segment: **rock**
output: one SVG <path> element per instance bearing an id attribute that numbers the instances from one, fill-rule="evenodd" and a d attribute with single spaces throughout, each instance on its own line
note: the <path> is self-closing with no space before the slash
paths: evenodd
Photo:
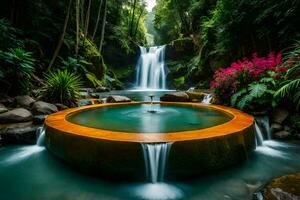
<path id="1" fill-rule="evenodd" d="M 63 104 L 57 103 L 55 105 L 58 109 L 60 111 L 64 110 L 69 108 L 69 107 Z"/>
<path id="2" fill-rule="evenodd" d="M 36 115 L 33 117 L 33 121 L 32 124 L 36 125 L 40 125 L 44 124 L 44 122 L 48 115 Z"/>
<path id="3" fill-rule="evenodd" d="M 276 123 L 272 123 L 270 129 L 271 127 L 271 132 L 273 133 L 278 132 L 282 130 L 283 130 L 283 126 L 280 124 Z"/>
<path id="4" fill-rule="evenodd" d="M 90 95 L 92 98 L 96 98 L 97 99 L 101 97 L 97 94 L 93 93 L 92 93 Z"/>
<path id="5" fill-rule="evenodd" d="M 10 111 L 0 114 L 0 123 L 11 123 L 24 122 L 31 121 L 33 116 L 31 112 L 23 108 L 17 108 Z"/>
<path id="6" fill-rule="evenodd" d="M 20 122 L 16 123 L 2 124 L 0 122 L 0 132 L 2 129 L 9 128 L 20 128 L 31 127 L 32 125 L 32 121 L 27 121 L 29 122 Z"/>
<path id="7" fill-rule="evenodd" d="M 0 98 L 0 103 L 6 106 L 10 106 L 14 104 L 15 100 L 14 98 L 13 98 L 5 95 Z"/>
<path id="8" fill-rule="evenodd" d="M 109 88 L 102 86 L 98 86 L 97 89 L 96 87 L 94 91 L 96 92 L 100 92 L 98 93 L 103 92 L 108 92 L 111 90 Z"/>
<path id="9" fill-rule="evenodd" d="M 81 100 L 77 102 L 77 106 L 80 106 L 78 107 L 82 106 L 93 105 L 94 103 L 92 100 L 88 99 L 81 99 Z"/>
<path id="10" fill-rule="evenodd" d="M 200 101 L 200 103 L 203 99 L 205 95 L 204 93 L 200 92 L 194 92 L 189 91 L 185 92 L 189 97 L 190 100 L 194 102 Z"/>
<path id="11" fill-rule="evenodd" d="M 275 132 L 273 135 L 274 138 L 279 139 L 287 139 L 291 137 L 291 133 L 287 131 L 283 130 L 284 131 Z"/>
<path id="12" fill-rule="evenodd" d="M 127 102 L 131 102 L 131 99 L 125 96 L 114 95 L 110 95 L 112 96 L 107 97 L 106 102 L 109 103 L 114 103 Z"/>
<path id="13" fill-rule="evenodd" d="M 80 88 L 79 91 L 80 92 L 92 93 L 93 91 L 93 89 L 91 88 Z"/>
<path id="14" fill-rule="evenodd" d="M 19 96 L 15 97 L 16 103 L 18 107 L 21 107 L 30 108 L 31 106 L 35 101 L 33 98 L 27 95 L 23 95 L 25 96 Z"/>
<path id="15" fill-rule="evenodd" d="M 190 100 L 188 94 L 185 92 L 174 92 L 176 93 L 172 93 L 166 94 L 160 97 L 161 102 L 162 101 L 177 102 L 189 102 Z"/>
<path id="16" fill-rule="evenodd" d="M 57 112 L 58 110 L 56 106 L 52 104 L 41 101 L 38 101 L 34 103 L 32 107 L 32 112 L 36 115 L 46 115 Z"/>
<path id="17" fill-rule="evenodd" d="M 277 123 L 282 124 L 285 119 L 289 116 L 289 111 L 284 108 L 278 108 L 272 112 L 272 121 L 276 122 Z"/>
<path id="18" fill-rule="evenodd" d="M 0 105 L 0 114 L 8 111 L 8 110 L 1 102 Z"/>
<path id="19" fill-rule="evenodd" d="M 285 125 L 284 128 L 285 131 L 291 132 L 291 127 Z"/>
<path id="20" fill-rule="evenodd" d="M 1 137 L 3 138 L 3 142 L 5 143 L 22 144 L 35 144 L 36 142 L 37 137 L 36 132 L 38 127 L 27 127 L 23 128 L 10 128 L 2 129 L 1 132 Z"/>
<path id="21" fill-rule="evenodd" d="M 268 184 L 259 192 L 261 195 L 263 200 L 299 200 L 300 198 L 300 172 L 296 174 L 288 175 L 277 178 L 273 180 Z"/>

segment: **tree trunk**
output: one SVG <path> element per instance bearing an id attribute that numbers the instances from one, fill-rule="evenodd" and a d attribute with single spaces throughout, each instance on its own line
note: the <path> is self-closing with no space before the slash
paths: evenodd
<path id="1" fill-rule="evenodd" d="M 79 46 L 79 33 L 80 29 L 79 31 L 80 27 L 80 0 L 76 0 L 76 9 L 75 7 L 76 11 L 76 42 L 75 51 L 76 57 L 78 56 Z"/>
<path id="2" fill-rule="evenodd" d="M 107 9 L 107 0 L 103 0 L 105 1 L 104 12 L 104 14 L 102 24 L 101 38 L 100 40 L 99 51 L 101 55 L 104 40 L 105 32 L 106 21 Z"/>
<path id="3" fill-rule="evenodd" d="M 100 0 L 100 2 L 97 18 L 95 27 L 92 37 L 92 39 L 93 41 L 97 32 L 100 20 L 101 15 L 101 11 L 103 0 Z"/>
<path id="4" fill-rule="evenodd" d="M 134 0 L 133 6 L 133 10 L 131 18 L 130 29 L 130 33 L 129 34 L 131 38 L 133 35 L 133 28 L 134 24 L 135 12 L 137 0 Z"/>
<path id="5" fill-rule="evenodd" d="M 85 24 L 85 32 L 84 33 L 85 37 L 87 37 L 89 28 L 90 16 L 91 4 L 91 0 L 89 0 L 88 9 L 87 10 Z"/>
<path id="6" fill-rule="evenodd" d="M 66 15 L 64 23 L 63 31 L 59 41 L 56 49 L 51 60 L 49 65 L 47 69 L 47 71 L 51 71 L 50 70 L 54 63 L 57 57 L 63 43 L 66 32 L 67 27 L 69 20 L 69 19 L 71 8 L 73 1 L 74 0 L 69 0 L 69 4 L 68 6 Z"/>
<path id="7" fill-rule="evenodd" d="M 84 13 L 85 9 L 85 0 L 80 0 L 81 4 L 80 2 L 80 15 L 81 27 L 84 27 L 85 24 L 84 23 L 85 19 L 84 21 L 85 17 L 85 11 Z"/>
<path id="8" fill-rule="evenodd" d="M 141 7 L 141 10 L 136 23 L 135 31 L 133 33 L 133 38 L 137 37 L 136 36 L 137 31 L 139 26 L 140 19 L 144 11 Z"/>

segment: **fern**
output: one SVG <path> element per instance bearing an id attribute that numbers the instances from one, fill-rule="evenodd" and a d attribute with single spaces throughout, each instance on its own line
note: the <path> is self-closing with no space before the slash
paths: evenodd
<path id="1" fill-rule="evenodd" d="M 237 106 L 239 109 L 244 110 L 244 109 L 248 103 L 252 101 L 254 97 L 250 95 L 246 95 L 238 102 Z"/>
<path id="2" fill-rule="evenodd" d="M 245 88 L 244 88 L 240 90 L 231 97 L 231 105 L 234 106 L 236 105 L 238 99 L 243 95 L 247 93 L 247 89 Z"/>
<path id="3" fill-rule="evenodd" d="M 259 83 L 253 83 L 249 85 L 250 96 L 255 97 L 253 98 L 257 98 L 262 97 L 267 90 L 267 85 Z"/>
<path id="4" fill-rule="evenodd" d="M 296 105 L 296 107 L 297 111 L 300 107 L 300 77 L 299 79 L 291 80 L 285 82 L 286 84 L 279 89 L 274 95 L 276 97 L 284 98 L 285 97 L 292 99 L 293 103 L 297 104 Z"/>

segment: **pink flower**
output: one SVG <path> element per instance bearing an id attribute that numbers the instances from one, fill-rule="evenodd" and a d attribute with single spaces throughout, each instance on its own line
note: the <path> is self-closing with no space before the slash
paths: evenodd
<path id="1" fill-rule="evenodd" d="M 215 72 L 213 80 L 210 84 L 211 88 L 215 89 L 221 94 L 219 95 L 225 97 L 229 96 L 238 90 L 242 86 L 251 82 L 260 78 L 268 70 L 276 71 L 277 66 L 281 63 L 281 52 L 276 55 L 272 52 L 266 57 L 258 57 L 257 53 L 252 53 L 252 59 L 243 58 L 243 61 L 239 60 L 233 63 L 227 68 L 221 68 Z M 281 69 L 284 70 L 286 69 Z"/>

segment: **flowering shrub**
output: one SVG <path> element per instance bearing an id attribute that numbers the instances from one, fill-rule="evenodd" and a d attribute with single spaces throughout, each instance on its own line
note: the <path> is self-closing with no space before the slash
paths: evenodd
<path id="1" fill-rule="evenodd" d="M 231 96 L 241 88 L 246 86 L 250 83 L 258 80 L 264 76 L 262 75 L 266 75 L 266 71 L 270 70 L 279 73 L 275 73 L 273 78 L 279 77 L 280 70 L 284 71 L 288 70 L 286 68 L 282 67 L 278 69 L 277 68 L 281 61 L 281 52 L 276 55 L 272 52 L 266 57 L 258 57 L 256 53 L 254 53 L 251 60 L 245 58 L 241 61 L 233 62 L 230 67 L 226 68 L 222 68 L 216 71 L 211 84 L 211 88 L 215 89 L 217 94 L 224 100 L 229 100 Z"/>

